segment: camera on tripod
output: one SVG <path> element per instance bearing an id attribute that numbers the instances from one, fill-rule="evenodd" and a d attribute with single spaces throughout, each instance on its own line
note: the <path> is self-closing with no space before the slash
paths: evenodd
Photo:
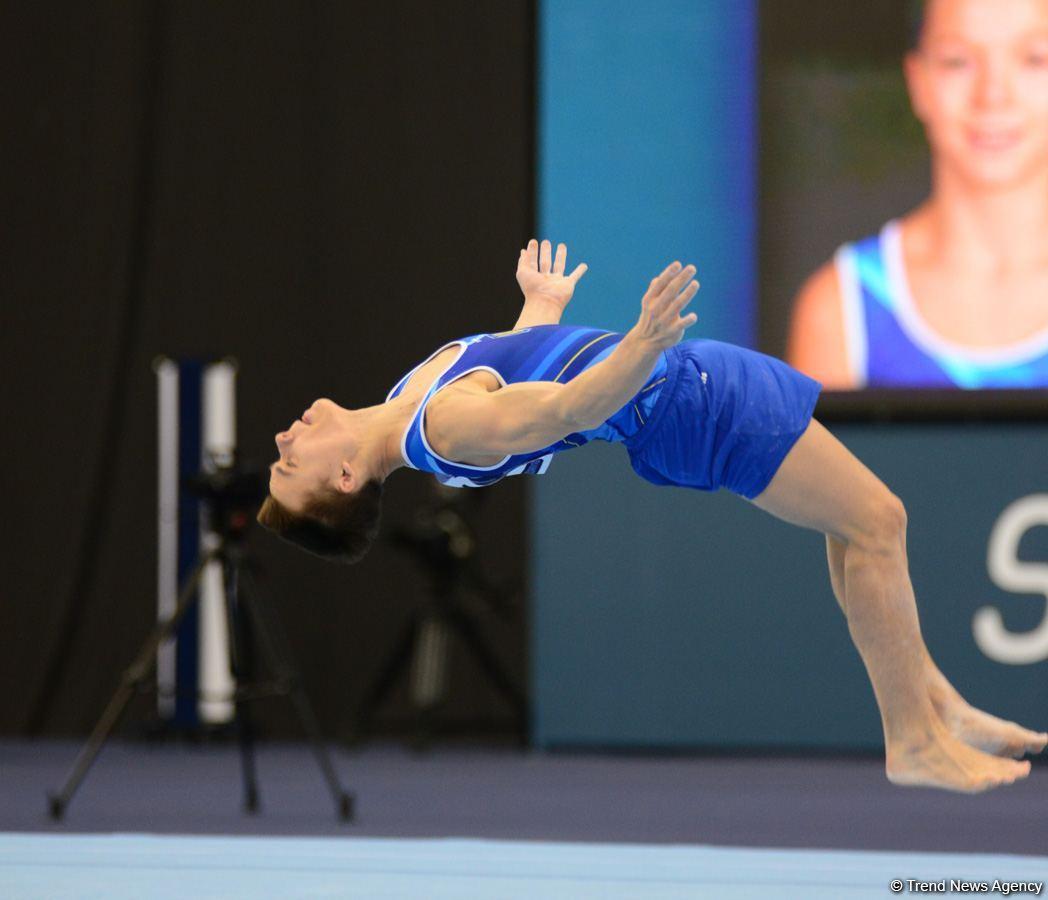
<path id="1" fill-rule="evenodd" d="M 240 461 L 235 448 L 235 360 L 204 364 L 197 360 L 177 361 L 162 357 L 153 362 L 158 381 L 158 563 L 160 587 L 159 620 L 124 673 L 61 789 L 48 796 L 49 815 L 59 820 L 134 696 L 155 690 L 159 701 L 178 700 L 194 711 L 205 703 L 222 714 L 207 721 L 234 722 L 240 746 L 245 810 L 253 814 L 260 808 L 254 753 L 254 729 L 247 703 L 268 696 L 284 696 L 293 703 L 342 822 L 352 820 L 354 800 L 342 787 L 323 742 L 320 727 L 295 666 L 275 609 L 254 578 L 260 567 L 251 557 L 245 538 L 268 488 L 265 469 Z M 220 636 L 190 655 L 189 673 L 200 676 L 185 692 L 175 681 L 176 661 L 170 641 L 191 609 L 214 627 L 204 633 Z M 271 679 L 256 679 L 254 660 L 259 655 Z M 162 679 L 161 664 L 171 664 Z M 216 686 L 221 697 L 207 696 Z M 191 473 L 201 459 L 201 471 Z"/>
<path id="2" fill-rule="evenodd" d="M 183 485 L 186 490 L 206 503 L 211 531 L 227 540 L 242 540 L 268 490 L 263 469 L 243 462 L 235 454 L 230 463 L 206 468 L 195 475 L 184 479 Z"/>

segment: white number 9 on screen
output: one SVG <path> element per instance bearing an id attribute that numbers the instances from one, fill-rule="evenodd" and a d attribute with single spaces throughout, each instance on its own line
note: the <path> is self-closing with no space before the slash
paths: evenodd
<path id="1" fill-rule="evenodd" d="M 1037 628 L 1022 632 L 1008 631 L 996 606 L 984 606 L 975 613 L 972 623 L 973 635 L 977 645 L 986 656 L 1000 663 L 1016 665 L 1037 663 L 1048 658 L 1048 563 L 1020 561 L 1018 557 L 1018 548 L 1023 535 L 1034 526 L 1048 526 L 1048 494 L 1033 494 L 1012 503 L 1001 513 L 990 534 L 987 555 L 987 567 L 990 578 L 1002 590 L 1023 594 L 1041 594 L 1045 599 L 1045 613 Z"/>

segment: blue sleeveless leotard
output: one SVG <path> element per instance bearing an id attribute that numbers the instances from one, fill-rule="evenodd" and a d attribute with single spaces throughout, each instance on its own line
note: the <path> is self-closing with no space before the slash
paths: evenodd
<path id="1" fill-rule="evenodd" d="M 566 382 L 607 357 L 622 338 L 621 334 L 587 327 L 564 325 L 541 325 L 505 333 L 473 335 L 447 344 L 401 378 L 387 396 L 387 401 L 397 396 L 415 371 L 447 347 L 459 346 L 459 355 L 429 387 L 402 439 L 401 448 L 404 462 L 412 468 L 432 473 L 443 483 L 457 487 L 482 487 L 512 475 L 544 473 L 555 453 L 581 446 L 592 440 L 623 442 L 635 435 L 653 413 L 658 403 L 667 365 L 665 355 L 660 357 L 641 391 L 598 428 L 568 435 L 550 446 L 528 453 L 508 455 L 497 464 L 485 467 L 468 465 L 443 458 L 433 450 L 427 440 L 424 427 L 424 413 L 429 402 L 440 389 L 470 372 L 484 370 L 493 373 L 502 385 L 534 381 Z"/>
<path id="2" fill-rule="evenodd" d="M 1028 388 L 1048 385 L 1048 330 L 1009 346 L 996 348 L 971 348 L 951 342 L 937 335 L 922 318 L 913 301 L 906 278 L 899 222 L 888 222 L 879 234 L 839 248 L 835 259 L 841 290 L 849 366 L 857 387 L 988 388 Z"/>
<path id="3" fill-rule="evenodd" d="M 473 466 L 441 458 L 426 440 L 424 410 L 437 391 L 467 373 L 481 369 L 491 372 L 504 385 L 527 381 L 566 382 L 608 357 L 624 335 L 593 328 L 567 325 L 544 325 L 498 334 L 479 334 L 448 343 L 401 378 L 388 395 L 387 401 L 397 396 L 415 371 L 447 347 L 458 346 L 459 354 L 428 388 L 401 440 L 402 459 L 409 467 L 432 474 L 451 487 L 482 487 L 511 475 L 544 473 L 554 454 L 600 440 L 624 444 L 635 472 L 654 484 L 712 491 L 724 487 L 751 499 L 761 493 L 810 422 L 820 385 L 778 360 L 753 351 L 710 340 L 686 340 L 661 354 L 641 391 L 599 427 L 570 435 L 549 446 L 524 454 L 511 454 L 490 467 Z"/>

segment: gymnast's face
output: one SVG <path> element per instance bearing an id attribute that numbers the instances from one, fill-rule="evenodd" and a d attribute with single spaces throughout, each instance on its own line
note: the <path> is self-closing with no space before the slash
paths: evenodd
<path id="1" fill-rule="evenodd" d="M 1048 0 L 929 0 L 919 48 L 906 59 L 906 72 L 915 113 L 923 121 L 936 164 L 948 167 L 969 183 L 986 187 L 1018 186 L 1034 175 L 1048 173 Z"/>
<path id="2" fill-rule="evenodd" d="M 308 498 L 325 489 L 349 493 L 357 487 L 351 463 L 359 447 L 358 441 L 341 416 L 346 412 L 329 399 L 321 398 L 316 401 L 286 430 L 274 436 L 280 458 L 270 466 L 270 493 L 275 500 L 292 512 L 300 512 Z"/>

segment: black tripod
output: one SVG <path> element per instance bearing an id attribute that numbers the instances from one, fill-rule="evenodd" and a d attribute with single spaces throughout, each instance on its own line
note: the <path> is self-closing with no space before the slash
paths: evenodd
<path id="1" fill-rule="evenodd" d="M 419 510 L 410 526 L 393 532 L 392 542 L 408 552 L 426 569 L 431 589 L 424 603 L 414 612 L 364 694 L 356 712 L 351 740 L 362 740 L 388 694 L 406 670 L 410 670 L 412 704 L 414 708 L 414 744 L 424 748 L 437 731 L 439 706 L 446 699 L 451 636 L 456 635 L 513 711 L 514 730 L 521 745 L 527 742 L 528 702 L 486 642 L 472 612 L 463 600 L 471 594 L 504 618 L 511 608 L 506 591 L 487 580 L 475 555 L 476 539 L 460 509 L 465 497 L 473 498 L 473 493 L 436 485 L 436 502 Z"/>
<path id="2" fill-rule="evenodd" d="M 212 503 L 213 517 L 222 521 L 215 531 L 221 537 L 218 545 L 203 557 L 181 588 L 173 615 L 155 628 L 122 678 L 60 791 L 49 795 L 49 812 L 53 819 L 60 819 L 134 694 L 152 691 L 151 677 L 160 644 L 172 635 L 189 608 L 198 601 L 197 587 L 208 564 L 217 560 L 222 566 L 229 634 L 231 672 L 236 680 L 235 715 L 242 766 L 245 811 L 255 813 L 259 806 L 252 723 L 247 705 L 248 701 L 274 695 L 290 696 L 311 745 L 312 749 L 333 798 L 339 819 L 349 822 L 353 816 L 353 796 L 343 790 L 323 742 L 319 726 L 298 675 L 288 661 L 289 653 L 274 610 L 256 589 L 243 539 L 251 518 L 244 511 L 214 512 L 219 503 Z M 254 639 L 255 635 L 273 681 L 254 682 Z"/>

